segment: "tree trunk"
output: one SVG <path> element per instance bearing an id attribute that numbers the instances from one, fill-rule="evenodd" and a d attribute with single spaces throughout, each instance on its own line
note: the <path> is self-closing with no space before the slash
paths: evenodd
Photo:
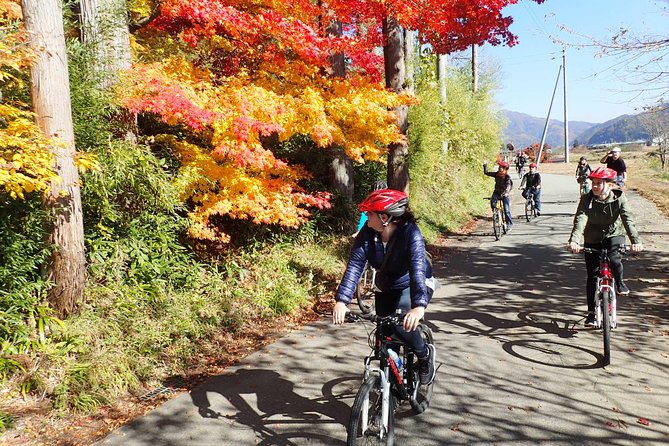
<path id="1" fill-rule="evenodd" d="M 415 44 L 416 42 L 416 31 L 406 29 L 404 32 L 404 55 L 405 67 L 406 83 L 407 89 L 411 94 L 415 94 L 415 70 L 416 48 Z"/>
<path id="2" fill-rule="evenodd" d="M 448 58 L 446 54 L 439 54 L 437 57 L 437 76 L 439 84 L 440 92 L 440 100 L 441 106 L 444 112 L 444 121 L 448 123 L 447 100 L 447 73 L 446 75 Z M 447 139 L 442 142 L 442 152 L 447 155 L 449 146 Z"/>
<path id="3" fill-rule="evenodd" d="M 93 66 L 101 89 L 112 89 L 118 81 L 119 72 L 131 67 L 132 60 L 130 44 L 130 35 L 127 20 L 127 5 L 126 0 L 80 0 L 81 20 L 81 32 L 83 43 L 90 47 L 94 53 Z M 136 142 L 137 128 L 136 116 L 125 110 L 121 110 L 115 118 L 116 136 L 131 142 Z"/>
<path id="4" fill-rule="evenodd" d="M 331 175 L 331 187 L 345 198 L 348 203 L 352 202 L 354 191 L 354 184 L 353 165 L 352 161 L 345 153 L 344 148 L 333 144 L 330 148 L 333 154 L 330 171 Z M 330 57 L 332 72 L 332 77 L 346 77 L 345 59 L 343 53 L 339 52 Z M 328 34 L 341 37 L 342 33 L 342 24 L 338 21 L 334 21 L 328 26 L 327 30 Z"/>
<path id="5" fill-rule="evenodd" d="M 405 87 L 405 75 L 403 33 L 401 28 L 394 18 L 388 16 L 383 19 L 384 49 L 384 64 L 386 83 L 386 87 L 395 92 L 401 92 Z M 409 176 L 408 143 L 390 143 L 388 157 L 388 182 L 390 188 L 409 192 Z M 400 106 L 395 108 L 398 118 L 398 125 L 402 133 L 406 136 L 408 128 L 408 106 Z"/>
<path id="6" fill-rule="evenodd" d="M 30 36 L 29 46 L 35 54 L 31 67 L 31 94 L 37 122 L 43 134 L 56 140 L 51 149 L 55 156 L 55 169 L 61 180 L 51 184 L 51 190 L 43 197 L 43 206 L 47 211 L 50 219 L 47 225 L 47 244 L 53 247 L 53 252 L 45 268 L 47 279 L 55 284 L 48 292 L 49 302 L 62 317 L 73 312 L 84 297 L 85 273 L 84 237 L 79 175 L 74 163 L 75 148 L 70 97 L 67 58 L 63 26 L 63 18 L 59 0 L 22 0 L 23 16 L 26 30 Z"/>
<path id="7" fill-rule="evenodd" d="M 479 80 L 478 72 L 478 47 L 475 43 L 471 46 L 472 56 L 472 92 L 477 94 L 478 90 L 478 78 Z"/>
<path id="8" fill-rule="evenodd" d="M 80 0 L 82 30 L 82 41 L 93 49 L 95 55 L 94 66 L 96 71 L 100 76 L 103 88 L 109 88 L 117 83 L 119 70 L 130 68 L 131 62 L 130 35 L 127 22 L 126 0 Z"/>

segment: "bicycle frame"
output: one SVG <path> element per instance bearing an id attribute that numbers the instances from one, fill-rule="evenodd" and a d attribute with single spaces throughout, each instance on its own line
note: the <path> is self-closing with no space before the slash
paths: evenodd
<path id="1" fill-rule="evenodd" d="M 615 280 L 612 274 L 610 266 L 610 253 L 614 252 L 613 250 L 601 249 L 584 248 L 584 253 L 592 253 L 599 254 L 599 262 L 595 300 L 595 328 L 602 328 L 604 353 L 603 358 L 603 362 L 605 366 L 610 364 L 610 340 L 611 330 L 617 327 L 617 306 Z M 623 247 L 616 250 L 624 253 L 626 248 Z"/>
<path id="2" fill-rule="evenodd" d="M 417 380 L 417 372 L 414 366 L 414 353 L 399 339 L 394 336 L 388 336 L 382 333 L 381 327 L 402 324 L 404 315 L 397 315 L 382 317 L 374 314 L 350 311 L 348 320 L 357 320 L 364 319 L 375 323 L 376 327 L 370 335 L 370 346 L 374 351 L 364 359 L 365 366 L 363 383 L 368 382 L 371 376 L 377 375 L 380 381 L 381 399 L 381 417 L 378 435 L 380 439 L 386 438 L 392 429 L 391 422 L 393 407 L 390 407 L 395 397 L 400 401 L 410 400 L 413 406 L 417 398 L 420 384 Z M 363 436 L 370 420 L 370 404 L 369 395 L 365 395 L 360 414 L 360 425 Z M 397 365 L 388 352 L 389 347 L 399 353 L 405 364 L 402 372 L 398 369 Z M 371 344 L 373 334 L 374 344 Z M 374 361 L 379 361 L 377 367 Z"/>
<path id="3" fill-rule="evenodd" d="M 611 316 L 611 327 L 615 329 L 616 323 L 616 299 L 615 282 L 610 269 L 610 261 L 608 256 L 609 252 L 604 248 L 600 253 L 599 273 L 598 273 L 595 299 L 596 305 L 595 324 L 597 328 L 601 328 L 602 324 L 602 311 L 609 311 Z M 610 308 L 608 309 L 602 309 L 602 296 L 604 292 L 608 292 L 611 297 L 609 304 Z"/>

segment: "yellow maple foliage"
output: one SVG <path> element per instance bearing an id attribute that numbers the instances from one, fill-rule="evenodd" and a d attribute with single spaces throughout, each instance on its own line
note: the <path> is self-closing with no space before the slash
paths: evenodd
<path id="1" fill-rule="evenodd" d="M 2 101 L 0 105 L 0 190 L 14 199 L 24 199 L 26 194 L 33 192 L 46 192 L 52 183 L 59 181 L 54 168 L 54 157 L 50 148 L 59 142 L 44 137 L 35 123 L 33 114 L 28 111 L 25 103 Z M 0 92 L 12 89 L 20 89 L 25 87 L 19 74 L 29 67 L 31 55 L 26 43 L 20 20 L 21 10 L 18 0 L 0 0 Z M 75 163 L 81 169 L 99 169 L 99 165 L 93 156 L 88 154 L 78 154 Z"/>

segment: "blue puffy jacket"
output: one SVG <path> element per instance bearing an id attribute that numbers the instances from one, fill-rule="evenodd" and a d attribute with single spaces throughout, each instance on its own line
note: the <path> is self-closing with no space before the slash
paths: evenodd
<path id="1" fill-rule="evenodd" d="M 427 307 L 432 295 L 432 290 L 426 286 L 426 278 L 432 278 L 432 266 L 426 259 L 425 243 L 422 234 L 415 222 L 402 222 L 395 230 L 387 246 L 391 246 L 388 260 L 382 271 L 378 271 L 376 277 L 376 286 L 383 292 L 394 290 L 401 290 L 410 287 L 412 307 L 420 306 Z M 355 238 L 345 273 L 339 285 L 335 299 L 347 304 L 351 302 L 366 262 L 376 269 L 380 269 L 384 260 L 384 248 L 380 235 L 372 229 L 365 225 Z"/>

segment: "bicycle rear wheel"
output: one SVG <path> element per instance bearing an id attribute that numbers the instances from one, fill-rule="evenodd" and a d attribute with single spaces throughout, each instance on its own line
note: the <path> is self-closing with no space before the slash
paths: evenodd
<path id="1" fill-rule="evenodd" d="M 374 300 L 375 298 L 373 288 L 374 290 L 374 269 L 367 263 L 364 268 L 363 272 L 355 292 L 356 299 L 361 312 L 367 314 L 374 311 Z"/>
<path id="2" fill-rule="evenodd" d="M 390 391 L 387 426 L 387 431 L 383 428 L 382 415 L 382 391 L 381 378 L 377 375 L 369 377 L 364 381 L 357 394 L 354 401 L 347 429 L 347 446 L 368 445 L 381 445 L 392 446 L 394 439 L 394 419 L 395 397 Z"/>
<path id="3" fill-rule="evenodd" d="M 428 385 L 421 385 L 418 370 L 418 359 L 414 356 L 414 361 L 412 369 L 414 384 L 416 386 L 415 391 L 410 397 L 410 404 L 414 411 L 419 414 L 424 412 L 429 406 L 433 393 L 434 380 Z M 421 335 L 426 343 L 433 344 L 433 335 L 429 327 L 422 324 L 417 328 L 421 331 Z"/>
<path id="4" fill-rule="evenodd" d="M 603 340 L 604 354 L 603 361 L 605 366 L 610 364 L 610 339 L 611 329 L 610 306 L 610 296 L 608 291 L 604 291 L 602 294 L 602 322 Z"/>

